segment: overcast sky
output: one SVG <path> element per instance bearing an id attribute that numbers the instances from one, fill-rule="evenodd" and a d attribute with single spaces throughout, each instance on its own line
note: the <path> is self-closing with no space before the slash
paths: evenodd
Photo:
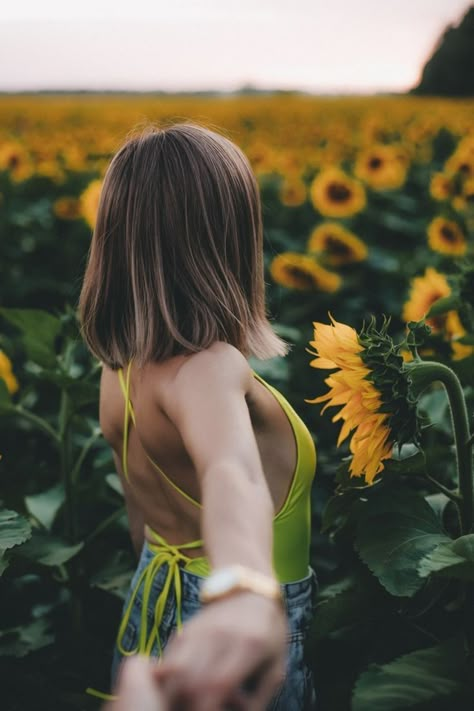
<path id="1" fill-rule="evenodd" d="M 407 89 L 416 82 L 422 65 L 446 24 L 457 24 L 470 4 L 469 0 L 126 0 L 12 0 L 2 0 L 0 12 L 0 90 L 45 89 L 110 89 L 163 90 L 212 89 L 232 90 L 250 83 L 261 88 L 292 88 L 330 92 L 345 91 L 364 92 Z"/>

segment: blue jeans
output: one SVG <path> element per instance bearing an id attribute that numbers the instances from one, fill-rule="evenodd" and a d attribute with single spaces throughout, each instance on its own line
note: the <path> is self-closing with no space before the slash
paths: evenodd
<path id="1" fill-rule="evenodd" d="M 311 669 L 305 657 L 304 647 L 305 637 L 312 619 L 317 583 L 316 574 L 309 568 L 309 574 L 304 579 L 280 585 L 285 600 L 289 626 L 287 665 L 286 675 L 283 683 L 268 706 L 268 711 L 312 711 L 317 708 Z M 202 577 L 180 568 L 182 589 L 181 612 L 183 624 L 200 609 L 199 592 Z M 122 639 L 122 647 L 128 652 L 137 646 L 141 615 L 143 583 L 136 596 L 128 624 Z M 173 586 L 170 590 L 158 632 L 163 649 L 176 627 L 176 600 Z M 167 564 L 163 564 L 154 577 L 147 613 L 148 624 L 150 628 L 153 624 L 155 603 L 162 589 L 167 573 Z M 141 573 L 150 562 L 154 555 L 145 542 L 124 606 L 124 612 Z M 115 646 L 111 677 L 113 689 L 119 664 L 123 657 Z M 160 656 L 156 642 L 152 650 L 152 656 Z"/>

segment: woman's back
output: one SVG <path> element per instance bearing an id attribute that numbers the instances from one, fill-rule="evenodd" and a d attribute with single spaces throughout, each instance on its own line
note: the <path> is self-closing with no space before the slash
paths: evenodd
<path id="1" fill-rule="evenodd" d="M 126 462 L 132 495 L 145 523 L 169 542 L 177 545 L 201 538 L 200 521 L 200 508 L 179 491 L 184 492 L 195 501 L 201 501 L 197 473 L 184 445 L 181 435 L 160 405 L 166 397 L 172 397 L 173 379 L 187 357 L 177 356 L 160 363 L 149 364 L 139 373 L 132 365 L 129 377 L 129 399 L 135 419 L 135 426 L 129 421 L 126 449 Z M 313 478 L 315 463 L 312 459 L 309 433 L 280 393 L 274 391 L 249 367 L 249 385 L 245 397 L 263 469 L 276 513 L 276 524 L 283 509 L 289 509 L 289 494 L 294 495 L 296 482 L 299 488 Z M 118 373 L 104 366 L 101 383 L 100 417 L 102 432 L 113 448 L 123 476 L 125 400 Z M 220 355 L 222 367 L 232 367 L 232 346 L 219 341 L 209 348 Z M 200 557 L 204 552 L 200 548 L 189 551 L 189 557 Z M 300 558 L 305 544 L 298 535 Z M 167 478 L 178 488 L 174 488 Z"/>

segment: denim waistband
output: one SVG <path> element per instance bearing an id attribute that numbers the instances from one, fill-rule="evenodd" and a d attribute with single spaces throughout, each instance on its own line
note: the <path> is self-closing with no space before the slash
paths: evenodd
<path id="1" fill-rule="evenodd" d="M 301 579 L 294 581 L 280 584 L 282 595 L 285 600 L 288 609 L 300 606 L 305 602 L 311 599 L 314 600 L 317 591 L 318 583 L 316 575 L 313 569 L 309 566 L 307 576 Z M 187 601 L 196 605 L 200 603 L 199 599 L 200 587 L 205 577 L 189 571 L 183 567 L 180 568 L 182 591 L 182 599 Z M 136 573 L 136 577 L 148 565 L 155 555 L 154 551 L 150 549 L 147 541 L 145 541 Z M 157 572 L 153 586 L 159 588 L 162 584 L 166 577 L 168 566 L 165 562 Z"/>

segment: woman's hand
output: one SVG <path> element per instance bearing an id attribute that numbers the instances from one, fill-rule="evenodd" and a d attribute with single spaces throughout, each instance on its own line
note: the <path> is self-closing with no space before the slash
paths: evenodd
<path id="1" fill-rule="evenodd" d="M 171 639 L 166 648 L 161 663 L 155 667 L 154 674 L 170 711 L 219 711 L 228 710 L 263 711 L 283 681 L 286 664 L 287 623 L 283 609 L 278 602 L 251 592 L 238 592 L 227 598 L 210 603 L 183 626 L 182 631 Z"/>

